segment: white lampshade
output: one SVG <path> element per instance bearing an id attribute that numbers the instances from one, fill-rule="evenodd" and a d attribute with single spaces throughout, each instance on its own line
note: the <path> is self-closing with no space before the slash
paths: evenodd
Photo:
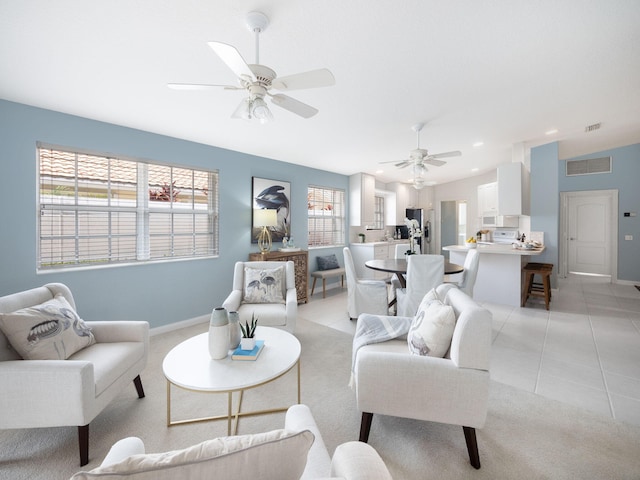
<path id="1" fill-rule="evenodd" d="M 259 120 L 262 124 L 269 122 L 273 120 L 273 116 L 264 99 L 257 97 L 253 102 L 252 109 L 253 117 Z"/>
<path id="2" fill-rule="evenodd" d="M 277 210 L 273 209 L 254 209 L 253 214 L 253 223 L 254 227 L 264 227 L 277 226 Z"/>

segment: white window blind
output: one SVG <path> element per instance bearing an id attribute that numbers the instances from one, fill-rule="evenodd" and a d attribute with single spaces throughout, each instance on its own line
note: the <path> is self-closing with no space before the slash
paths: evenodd
<path id="1" fill-rule="evenodd" d="M 218 255 L 217 172 L 200 170 L 104 156 L 42 145 L 38 145 L 39 220 L 38 225 L 38 270 L 90 266 L 179 258 L 190 258 Z"/>
<path id="2" fill-rule="evenodd" d="M 308 247 L 340 246 L 345 244 L 345 225 L 346 221 L 345 206 L 345 194 L 344 190 L 323 187 L 309 186 L 308 191 Z"/>

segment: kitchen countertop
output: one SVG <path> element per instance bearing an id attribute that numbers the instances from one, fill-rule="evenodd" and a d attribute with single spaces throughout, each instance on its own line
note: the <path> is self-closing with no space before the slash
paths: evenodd
<path id="1" fill-rule="evenodd" d="M 370 246 L 387 245 L 400 244 L 409 243 L 409 239 L 405 239 L 397 240 L 393 239 L 395 240 L 383 241 L 363 242 L 354 242 L 350 244 L 350 248 L 352 246 Z"/>
<path id="2" fill-rule="evenodd" d="M 544 252 L 545 248 L 544 246 L 532 249 L 515 248 L 511 245 L 495 244 L 478 244 L 477 249 L 479 253 L 509 255 L 517 255 L 521 256 L 526 255 L 538 255 Z M 471 249 L 463 245 L 449 245 L 441 248 L 447 251 L 465 252 Z"/>

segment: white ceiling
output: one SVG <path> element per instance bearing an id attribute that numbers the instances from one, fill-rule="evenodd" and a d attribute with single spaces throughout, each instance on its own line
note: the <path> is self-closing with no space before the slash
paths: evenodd
<path id="1" fill-rule="evenodd" d="M 464 154 L 441 167 L 430 167 L 426 180 L 442 183 L 494 169 L 497 164 L 511 161 L 512 146 L 523 143 L 527 147 L 559 140 L 562 158 L 640 142 L 640 1 L 636 0 L 261 0 L 0 0 L 0 98 L 344 174 L 371 172 L 384 182 L 409 180 L 409 169 L 399 170 L 388 164 L 380 174 L 380 161 L 405 160 L 417 144 L 411 125 L 424 121 L 420 146 L 434 153 L 460 149 Z M 214 39 L 234 45 L 249 63 L 255 62 L 254 37 L 245 24 L 245 14 L 255 9 L 264 12 L 272 21 L 260 38 L 260 61 L 282 76 L 325 67 L 334 72 L 336 86 L 288 93 L 295 98 L 318 108 L 321 113 L 306 120 L 272 105 L 276 121 L 266 126 L 229 118 L 244 95 L 239 91 L 178 91 L 167 88 L 167 82 L 234 84 L 236 78 L 205 43 Z M 585 134 L 585 126 L 601 122 L 601 129 Z M 556 135 L 544 135 L 550 128 L 559 130 Z M 483 147 L 471 146 L 481 140 Z"/>

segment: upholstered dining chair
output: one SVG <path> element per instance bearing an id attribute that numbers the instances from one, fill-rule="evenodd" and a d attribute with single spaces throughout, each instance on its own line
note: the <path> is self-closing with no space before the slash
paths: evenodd
<path id="1" fill-rule="evenodd" d="M 435 308 L 426 295 L 415 318 L 383 316 L 362 314 L 359 318 L 354 341 L 352 380 L 358 409 L 362 414 L 359 440 L 367 443 L 374 414 L 390 416 L 462 426 L 471 463 L 474 468 L 481 468 L 475 429 L 483 427 L 486 421 L 489 391 L 492 324 L 491 312 L 479 305 L 465 293 L 451 284 L 441 284 L 435 290 Z M 407 335 L 401 336 L 399 331 L 395 337 L 360 343 L 359 332 L 383 332 L 389 329 L 380 327 L 401 324 L 410 325 Z M 407 344 L 420 345 L 412 337 L 415 328 L 419 329 L 425 326 L 422 339 L 431 335 L 426 344 L 440 346 L 438 354 L 435 347 L 419 354 L 411 352 Z M 444 308 L 450 308 L 455 318 L 446 322 L 434 319 Z"/>
<path id="2" fill-rule="evenodd" d="M 397 300 L 397 315 L 407 317 L 414 316 L 423 297 L 430 290 L 443 282 L 444 278 L 444 256 L 426 254 L 424 255 L 407 255 L 407 262 L 406 288 L 397 288 L 395 292 Z"/>
<path id="3" fill-rule="evenodd" d="M 221 306 L 228 311 L 238 311 L 241 324 L 251 320 L 254 313 L 260 326 L 270 326 L 283 329 L 291 333 L 295 331 L 298 303 L 295 282 L 295 270 L 293 261 L 239 261 L 235 263 L 232 290 Z"/>
<path id="4" fill-rule="evenodd" d="M 40 287 L 0 297 L 0 384 L 0 428 L 5 429 L 74 426 L 78 427 L 80 466 L 87 465 L 89 458 L 89 423 L 133 381 L 139 398 L 145 397 L 139 373 L 146 367 L 149 345 L 149 324 L 144 321 L 83 321 L 77 314 L 74 299 L 68 287 L 59 283 L 51 283 Z"/>
<path id="5" fill-rule="evenodd" d="M 457 284 L 458 287 L 468 295 L 473 298 L 473 292 L 476 281 L 479 265 L 480 255 L 477 249 L 470 249 L 466 256 L 464 264 L 464 270 L 462 273 L 462 279 Z"/>
<path id="6" fill-rule="evenodd" d="M 347 284 L 347 303 L 349 318 L 356 319 L 360 313 L 367 313 L 380 314 L 384 315 L 388 314 L 388 292 L 386 282 L 381 280 L 373 280 L 359 279 L 356 272 L 352 255 L 348 247 L 344 247 L 343 251 Z"/>

